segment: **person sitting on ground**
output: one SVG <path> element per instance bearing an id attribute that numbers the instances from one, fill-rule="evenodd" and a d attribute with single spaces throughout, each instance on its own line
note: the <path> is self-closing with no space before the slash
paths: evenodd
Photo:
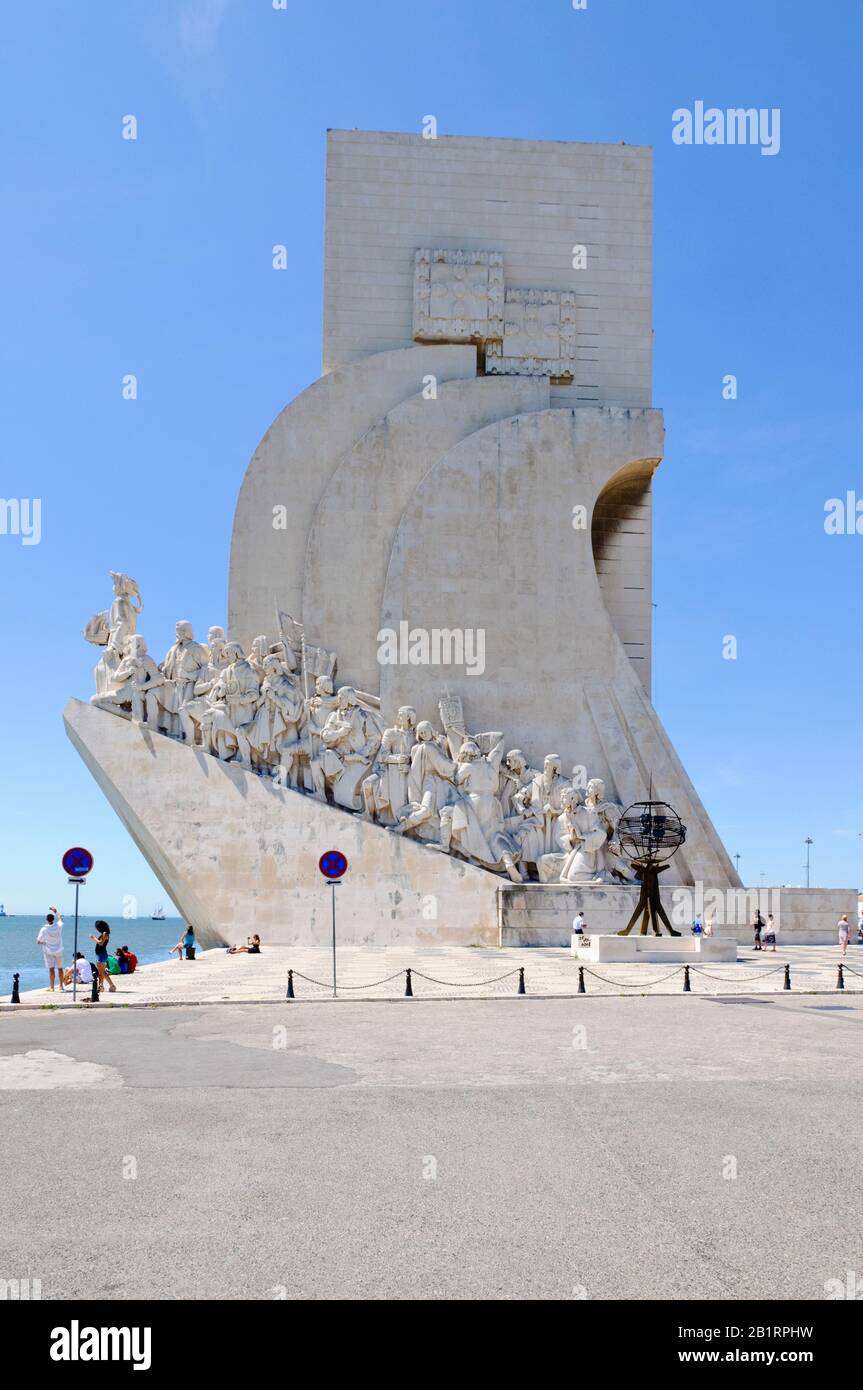
<path id="1" fill-rule="evenodd" d="M 193 925 L 188 924 L 184 938 L 185 956 L 186 961 L 194 961 L 196 957 L 196 939 Z"/>
<path id="2" fill-rule="evenodd" d="M 92 965 L 79 951 L 75 957 L 74 973 L 77 983 L 87 985 L 92 985 Z M 69 967 L 64 973 L 63 983 L 70 986 L 73 982 L 73 968 Z"/>
<path id="3" fill-rule="evenodd" d="M 119 965 L 119 971 L 123 974 L 130 974 L 134 973 L 138 962 L 137 957 L 127 946 L 117 948 L 116 955 Z"/>
<path id="4" fill-rule="evenodd" d="M 232 946 L 227 949 L 227 954 L 240 954 L 244 953 L 253 954 L 259 954 L 261 949 L 259 935 L 256 934 L 251 936 L 247 940 L 247 944 L 243 946 Z"/>

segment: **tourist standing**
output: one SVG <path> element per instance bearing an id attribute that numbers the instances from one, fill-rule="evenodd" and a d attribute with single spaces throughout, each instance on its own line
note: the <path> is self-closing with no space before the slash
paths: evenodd
<path id="1" fill-rule="evenodd" d="M 763 950 L 762 945 L 761 935 L 764 924 L 764 920 L 759 910 L 756 910 L 753 926 L 754 932 L 754 950 L 759 951 Z"/>
<path id="2" fill-rule="evenodd" d="M 62 918 L 57 914 L 55 908 L 47 913 L 45 921 L 37 936 L 36 941 L 42 948 L 43 959 L 49 975 L 49 991 L 54 991 L 55 970 L 60 991 L 64 993 L 63 975 L 62 970 L 63 964 Z"/>
<path id="3" fill-rule="evenodd" d="M 572 923 L 571 936 L 571 955 L 576 957 L 579 942 L 583 936 L 585 922 L 582 913 L 579 911 L 575 916 Z"/>
<path id="4" fill-rule="evenodd" d="M 768 914 L 768 916 L 763 938 L 763 949 L 766 950 L 769 946 L 776 953 L 776 940 L 774 919 L 772 914 Z"/>
<path id="5" fill-rule="evenodd" d="M 841 956 L 846 956 L 850 930 L 847 915 L 843 914 L 838 923 L 838 943 L 841 949 Z"/>
<path id="6" fill-rule="evenodd" d="M 90 939 L 96 943 L 95 952 L 100 991 L 103 990 L 106 982 L 110 992 L 116 992 L 116 988 L 107 970 L 108 960 L 108 944 L 110 937 L 110 925 L 105 921 L 100 919 L 95 922 L 95 928 L 98 935 L 90 934 Z"/>

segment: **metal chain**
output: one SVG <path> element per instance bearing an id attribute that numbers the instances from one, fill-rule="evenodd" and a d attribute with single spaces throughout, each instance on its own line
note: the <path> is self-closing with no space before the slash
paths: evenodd
<path id="1" fill-rule="evenodd" d="M 758 979 L 776 973 L 784 972 L 785 966 L 784 965 L 758 972 L 758 975 L 748 975 L 744 977 L 730 977 L 713 975 L 702 967 L 695 965 L 690 965 L 689 969 L 710 978 L 721 982 L 734 983 L 739 980 L 744 981 L 748 979 Z"/>
<path id="2" fill-rule="evenodd" d="M 610 980 L 597 974 L 585 966 L 583 968 L 585 972 L 593 977 L 611 985 L 638 988 L 651 987 L 655 984 L 662 983 L 666 980 L 681 972 L 685 967 L 681 966 L 667 975 L 657 980 L 651 981 L 637 981 L 633 982 L 618 980 Z"/>
<path id="3" fill-rule="evenodd" d="M 413 978 L 420 978 L 441 985 L 449 987 L 476 987 L 481 985 L 497 983 L 519 973 L 519 967 L 507 973 L 489 980 L 469 981 L 452 982 L 440 980 L 426 975 L 412 968 L 411 973 Z"/>

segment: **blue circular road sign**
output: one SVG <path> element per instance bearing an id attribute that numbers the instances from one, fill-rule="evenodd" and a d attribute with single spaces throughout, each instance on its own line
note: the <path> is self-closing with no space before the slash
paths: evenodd
<path id="1" fill-rule="evenodd" d="M 79 878 L 86 876 L 92 870 L 94 862 L 92 854 L 86 849 L 82 847 L 73 847 L 66 851 L 62 858 L 62 866 L 68 875 Z"/>
<path id="2" fill-rule="evenodd" d="M 319 868 L 321 872 L 327 879 L 334 880 L 341 878 L 348 868 L 348 861 L 345 855 L 337 850 L 329 850 L 322 855 L 319 861 Z"/>

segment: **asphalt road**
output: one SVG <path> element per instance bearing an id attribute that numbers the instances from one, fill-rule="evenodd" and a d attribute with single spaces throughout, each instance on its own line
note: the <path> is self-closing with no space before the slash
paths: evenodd
<path id="1" fill-rule="evenodd" d="M 825 1283 L 863 1269 L 860 1204 L 863 1002 L 812 997 L 735 1000 L 682 996 L 671 998 L 300 1004 L 0 1015 L 0 1279 L 39 1279 L 46 1298 L 447 1298 L 825 1298 Z"/>

